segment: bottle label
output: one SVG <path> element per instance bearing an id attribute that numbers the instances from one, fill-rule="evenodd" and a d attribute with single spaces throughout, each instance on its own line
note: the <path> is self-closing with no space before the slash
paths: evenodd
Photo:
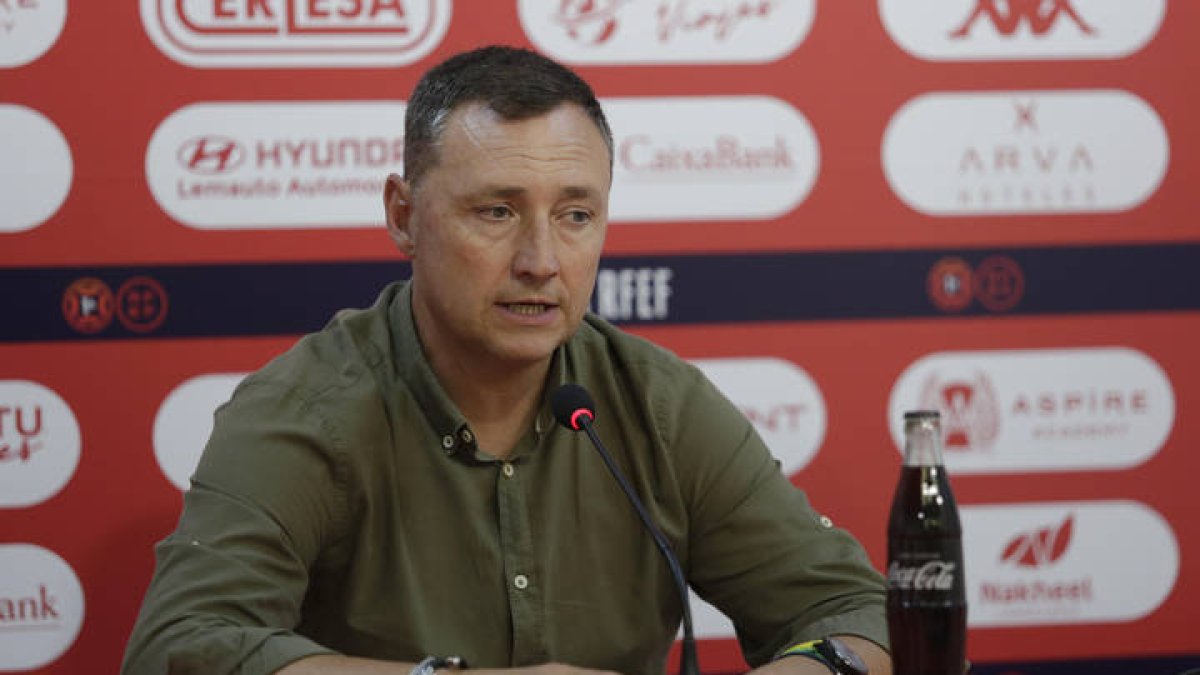
<path id="1" fill-rule="evenodd" d="M 931 560 L 921 564 L 905 565 L 897 561 L 892 561 L 888 569 L 888 586 L 896 590 L 913 591 L 954 591 L 957 585 L 959 565 L 955 562 L 939 560 Z"/>

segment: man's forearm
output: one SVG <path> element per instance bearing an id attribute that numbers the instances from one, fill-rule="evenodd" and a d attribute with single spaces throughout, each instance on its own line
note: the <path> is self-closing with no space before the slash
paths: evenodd
<path id="1" fill-rule="evenodd" d="M 755 675 L 829 675 L 829 668 L 815 659 L 803 656 L 791 656 L 772 662 L 752 671 Z M 880 647 L 869 640 L 855 636 L 839 635 L 838 637 L 859 655 L 867 663 L 869 675 L 892 675 L 890 655 Z"/>
<path id="2" fill-rule="evenodd" d="M 405 675 L 413 669 L 417 664 L 380 661 L 335 655 L 318 655 L 298 660 L 277 671 L 276 675 Z M 531 667 L 511 669 L 469 669 L 470 675 L 619 675 L 606 671 L 600 671 L 578 668 L 562 664 L 551 663 Z M 439 670 L 437 675 L 445 675 L 453 671 Z"/>

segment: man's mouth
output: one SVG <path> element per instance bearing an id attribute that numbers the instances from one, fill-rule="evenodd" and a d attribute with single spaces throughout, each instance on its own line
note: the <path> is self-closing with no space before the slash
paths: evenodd
<path id="1" fill-rule="evenodd" d="M 553 306 L 541 303 L 509 303 L 504 306 L 511 312 L 522 315 L 531 316 L 537 315 L 545 312 Z"/>

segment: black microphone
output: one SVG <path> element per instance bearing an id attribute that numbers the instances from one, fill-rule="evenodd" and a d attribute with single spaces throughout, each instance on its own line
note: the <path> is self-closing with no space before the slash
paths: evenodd
<path id="1" fill-rule="evenodd" d="M 587 435 L 634 508 L 667 563 L 681 599 L 684 631 L 680 661 L 680 675 L 698 675 L 699 673 L 687 585 L 679 563 L 664 535 L 651 519 L 639 497 L 618 468 L 607 450 L 593 429 L 592 423 L 595 418 L 595 407 L 589 392 L 579 384 L 568 383 L 558 387 L 551 395 L 551 406 L 557 421 L 563 426 L 573 431 L 584 431 Z"/>

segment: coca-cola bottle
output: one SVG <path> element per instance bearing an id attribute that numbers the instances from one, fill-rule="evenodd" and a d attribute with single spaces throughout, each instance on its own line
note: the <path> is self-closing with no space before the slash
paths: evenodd
<path id="1" fill-rule="evenodd" d="M 905 412 L 905 454 L 888 524 L 888 575 L 887 616 L 895 675 L 962 675 L 966 668 L 966 605 L 960 519 L 943 462 L 940 417 L 937 411 Z"/>

